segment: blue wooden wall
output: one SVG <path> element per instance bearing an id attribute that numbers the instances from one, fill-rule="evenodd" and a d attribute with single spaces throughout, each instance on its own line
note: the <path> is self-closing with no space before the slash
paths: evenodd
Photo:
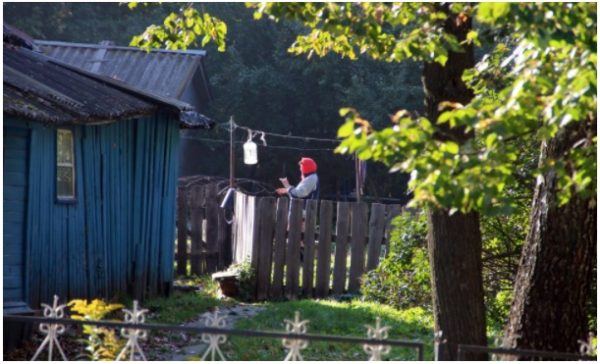
<path id="1" fill-rule="evenodd" d="M 3 201 L 3 214 L 4 218 L 3 231 L 3 286 L 4 300 L 12 302 L 24 302 L 26 298 L 24 294 L 25 238 L 25 222 L 27 199 L 27 185 L 29 138 L 29 131 L 24 128 L 4 127 L 4 152 L 3 175 L 4 180 Z"/>
<path id="2" fill-rule="evenodd" d="M 175 228 L 175 202 L 179 133 L 177 121 L 162 115 L 155 116 L 95 126 L 76 126 L 72 128 L 75 138 L 76 190 L 77 199 L 75 203 L 67 204 L 56 201 L 56 137 L 55 128 L 32 122 L 27 124 L 20 120 L 5 120 L 5 127 L 27 125 L 30 130 L 30 151 L 26 224 L 25 284 L 29 303 L 36 308 L 40 302 L 50 302 L 53 294 L 58 294 L 61 298 L 100 297 L 110 298 L 128 291 L 139 297 L 164 291 L 172 281 Z"/>

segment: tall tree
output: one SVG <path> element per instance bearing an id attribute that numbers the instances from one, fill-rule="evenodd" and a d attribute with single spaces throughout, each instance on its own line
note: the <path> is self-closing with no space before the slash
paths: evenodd
<path id="1" fill-rule="evenodd" d="M 482 274 L 482 241 L 477 212 L 450 214 L 447 208 L 429 208 L 428 213 L 428 247 L 431 270 L 435 330 L 442 333 L 448 349 L 448 356 L 441 357 L 452 361 L 457 358 L 457 344 L 486 345 L 486 326 Z M 467 45 L 459 52 L 450 51 L 445 65 L 435 62 L 427 62 L 424 67 L 423 78 L 427 116 L 430 120 L 438 120 L 441 104 L 450 102 L 468 104 L 474 95 L 462 80 L 462 75 L 465 70 L 473 67 L 475 63 L 472 45 Z M 446 33 L 454 36 L 460 42 L 465 41 L 468 32 L 472 30 L 472 21 L 470 17 L 450 11 L 449 4 L 436 5 L 437 10 L 447 15 L 443 28 Z M 435 138 L 442 140 L 452 140 L 460 145 L 473 137 L 473 133 L 467 133 L 464 128 L 451 128 L 448 124 L 440 125 Z"/>
<path id="2" fill-rule="evenodd" d="M 321 56 L 332 50 L 350 58 L 356 58 L 356 48 L 374 58 L 390 61 L 402 61 L 408 58 L 425 62 L 422 80 L 425 93 L 426 116 L 435 123 L 444 104 L 467 104 L 474 94 L 462 81 L 462 72 L 474 66 L 473 47 L 467 43 L 467 36 L 472 29 L 470 15 L 464 12 L 453 12 L 448 4 L 408 4 L 404 5 L 376 4 L 313 4 L 307 5 L 269 4 L 258 9 L 278 18 L 299 19 L 312 30 L 310 35 L 298 37 L 293 50 L 297 52 L 315 52 Z M 441 331 L 447 343 L 447 359 L 456 359 L 458 344 L 486 345 L 486 333 L 481 261 L 482 247 L 478 213 L 474 212 L 452 212 L 442 207 L 431 206 L 428 216 L 428 243 L 432 274 L 433 303 L 436 331 Z M 447 124 L 438 126 L 433 138 L 442 142 L 448 141 L 458 146 L 471 139 L 474 134 L 466 131 L 464 127 L 453 127 Z M 429 38 L 427 43 L 418 44 L 420 38 Z M 480 358 L 476 354 L 471 359 Z"/>
<path id="3" fill-rule="evenodd" d="M 596 252 L 596 163 L 595 152 L 597 144 L 596 117 L 597 106 L 596 83 L 596 4 L 531 4 L 485 3 L 477 6 L 477 18 L 501 41 L 474 69 L 466 71 L 463 78 L 476 94 L 469 104 L 446 104 L 451 110 L 441 114 L 436 121 L 475 132 L 475 138 L 459 145 L 452 142 L 441 143 L 436 135 L 440 130 L 428 120 L 411 118 L 402 112 L 396 120 L 397 126 L 374 133 L 355 111 L 347 113 L 348 122 L 339 130 L 346 139 L 341 145 L 351 151 L 385 161 L 401 170 L 413 171 L 410 185 L 415 189 L 415 202 L 431 202 L 464 212 L 476 210 L 490 215 L 510 213 L 515 207 L 514 192 L 518 183 L 518 170 L 524 166 L 522 146 L 526 143 L 540 143 L 539 167 L 533 173 L 536 181 L 530 224 L 515 284 L 514 299 L 504 342 L 509 347 L 574 352 L 588 329 L 586 307 L 591 295 Z M 469 32 L 466 38 L 478 42 L 478 32 Z M 354 133 L 356 123 L 361 127 Z"/>

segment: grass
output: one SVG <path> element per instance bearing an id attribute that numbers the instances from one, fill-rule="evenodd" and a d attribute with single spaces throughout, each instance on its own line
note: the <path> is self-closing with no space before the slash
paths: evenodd
<path id="1" fill-rule="evenodd" d="M 390 327 L 389 339 L 421 340 L 425 343 L 425 358 L 432 358 L 432 344 L 433 320 L 430 314 L 419 308 L 401 311 L 380 304 L 355 300 L 350 302 L 339 302 L 328 300 L 303 300 L 287 302 L 274 302 L 265 304 L 266 310 L 252 318 L 239 320 L 235 327 L 239 329 L 277 331 L 285 331 L 284 319 L 293 319 L 295 311 L 299 311 L 303 320 L 310 320 L 307 333 L 360 337 L 366 338 L 367 329 L 364 325 L 374 325 L 377 317 L 381 317 L 382 324 Z M 223 347 L 226 357 L 230 360 L 282 360 L 286 354 L 280 339 L 253 338 L 234 336 Z M 312 342 L 302 353 L 305 360 L 367 360 L 369 356 L 362 350 L 362 345 L 332 342 Z M 385 358 L 391 360 L 416 360 L 416 351 L 409 348 L 394 348 Z"/>
<path id="2" fill-rule="evenodd" d="M 175 284 L 181 286 L 193 286 L 199 288 L 197 291 L 184 292 L 176 291 L 168 297 L 157 297 L 148 299 L 144 304 L 143 307 L 150 310 L 148 318 L 148 322 L 162 323 L 167 324 L 179 324 L 196 318 L 201 314 L 215 307 L 227 304 L 229 302 L 218 299 L 216 295 L 217 289 L 217 284 L 210 279 L 207 275 L 199 278 L 195 277 L 177 280 Z"/>

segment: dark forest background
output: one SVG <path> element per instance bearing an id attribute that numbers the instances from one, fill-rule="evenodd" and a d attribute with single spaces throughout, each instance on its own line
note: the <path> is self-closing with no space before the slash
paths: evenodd
<path id="1" fill-rule="evenodd" d="M 291 22 L 254 21 L 250 10 L 240 3 L 211 3 L 195 5 L 227 22 L 227 52 L 221 53 L 211 44 L 202 48 L 207 51 L 206 64 L 213 100 L 202 112 L 222 125 L 233 115 L 237 124 L 269 132 L 334 139 L 342 120 L 337 111 L 342 107 L 352 106 L 357 109 L 378 128 L 390 123 L 389 116 L 399 109 L 421 112 L 423 108 L 423 93 L 420 79 L 422 67 L 415 63 L 384 63 L 363 59 L 352 61 L 338 57 L 310 58 L 292 55 L 287 52 L 301 26 Z M 171 11 L 176 11 L 183 4 L 169 3 L 140 6 L 131 11 L 125 4 L 111 3 L 4 3 L 4 21 L 24 31 L 36 39 L 89 43 L 111 40 L 117 45 L 127 46 L 134 35 L 141 34 L 148 25 L 161 22 Z M 287 175 L 294 184 L 299 178 L 297 163 L 301 156 L 313 157 L 318 163 L 323 197 L 343 199 L 354 190 L 354 163 L 351 157 L 333 154 L 336 143 L 285 139 L 267 136 L 268 147 L 262 147 L 258 137 L 254 139 L 259 146 L 259 164 L 252 166 L 243 165 L 242 142 L 248 138 L 245 131 L 237 130 L 235 134 L 236 146 L 236 177 L 256 179 L 278 188 L 278 178 Z M 210 131 L 183 131 L 186 155 L 181 158 L 180 176 L 199 174 L 227 177 L 229 173 L 227 131 L 218 127 Z M 369 163 L 365 189 L 365 194 L 374 197 L 392 197 L 406 200 L 406 176 L 388 173 L 387 168 L 381 164 Z"/>

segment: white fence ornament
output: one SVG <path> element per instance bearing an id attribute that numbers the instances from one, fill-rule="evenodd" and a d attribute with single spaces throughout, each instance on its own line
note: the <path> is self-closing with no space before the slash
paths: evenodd
<path id="1" fill-rule="evenodd" d="M 147 331 L 140 329 L 132 329 L 124 328 L 120 330 L 122 336 L 128 339 L 127 343 L 116 359 L 116 361 L 122 360 L 126 355 L 128 350 L 130 350 L 129 360 L 132 361 L 136 360 L 135 355 L 136 350 L 141 357 L 143 361 L 147 361 L 147 360 L 139 344 L 139 339 L 143 340 L 147 338 Z M 145 322 L 145 314 L 148 310 L 138 308 L 138 300 L 133 300 L 133 309 L 132 311 L 125 309 L 121 310 L 125 313 L 125 323 L 140 324 Z"/>
<path id="2" fill-rule="evenodd" d="M 215 361 L 217 354 L 220 361 L 226 361 L 226 360 L 219 346 L 225 343 L 227 339 L 227 335 L 211 334 L 202 334 L 202 341 L 210 345 L 209 346 L 200 360 L 205 361 L 210 353 L 211 361 Z M 205 320 L 205 325 L 209 327 L 218 328 L 226 328 L 226 315 L 221 317 L 216 309 L 213 315 L 208 315 Z"/>
<path id="3" fill-rule="evenodd" d="M 581 355 L 594 356 L 597 350 L 597 344 L 594 344 L 595 335 L 594 337 L 594 335 L 591 331 L 588 335 L 588 341 L 586 342 L 582 340 L 577 340 L 580 345 L 580 353 Z"/>
<path id="4" fill-rule="evenodd" d="M 53 346 L 56 345 L 64 361 L 68 361 L 63 351 L 57 338 L 57 336 L 63 334 L 65 330 L 64 324 L 53 324 L 41 323 L 39 326 L 39 330 L 47 335 L 38 349 L 35 353 L 31 361 L 35 361 L 46 345 L 48 345 L 48 361 L 52 361 Z M 43 315 L 47 318 L 64 318 L 64 309 L 67 305 L 62 305 L 58 306 L 58 296 L 54 295 L 53 307 L 43 303 L 41 304 L 44 308 Z"/>
<path id="5" fill-rule="evenodd" d="M 289 350 L 287 355 L 283 361 L 302 361 L 304 360 L 300 352 L 308 346 L 308 341 L 304 340 L 294 339 L 289 339 L 285 338 L 282 341 L 284 347 Z M 286 324 L 286 332 L 288 333 L 303 334 L 307 332 L 307 324 L 311 321 L 307 320 L 300 321 L 300 313 L 296 310 L 294 321 L 288 320 L 283 320 Z"/>
<path id="6" fill-rule="evenodd" d="M 382 355 L 388 355 L 391 349 L 390 345 L 373 344 L 375 345 L 368 344 L 364 344 L 363 348 L 366 353 L 370 355 L 369 361 L 382 361 Z M 391 327 L 385 326 L 381 327 L 381 322 L 380 317 L 376 317 L 376 326 L 374 327 L 370 325 L 365 325 L 368 330 L 367 335 L 369 339 L 384 340 L 388 338 L 388 331 Z"/>

